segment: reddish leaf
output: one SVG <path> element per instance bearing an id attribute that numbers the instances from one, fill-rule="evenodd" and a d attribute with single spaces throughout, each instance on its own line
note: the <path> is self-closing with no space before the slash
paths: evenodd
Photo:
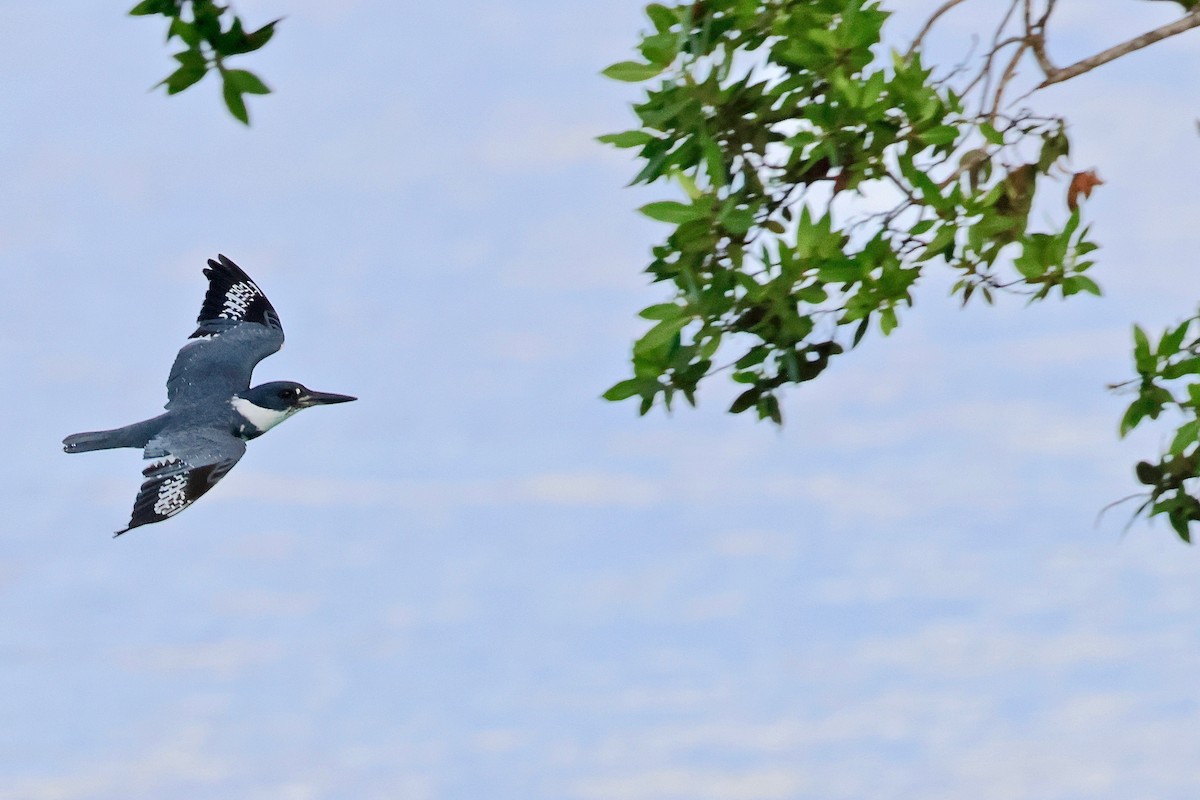
<path id="1" fill-rule="evenodd" d="M 1077 209 L 1080 196 L 1088 199 L 1095 187 L 1104 183 L 1094 170 L 1075 173 L 1072 177 L 1067 194 L 1067 203 L 1069 210 L 1073 211 Z"/>

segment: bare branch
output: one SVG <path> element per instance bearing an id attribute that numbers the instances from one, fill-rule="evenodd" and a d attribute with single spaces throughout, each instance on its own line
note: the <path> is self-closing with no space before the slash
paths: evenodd
<path id="1" fill-rule="evenodd" d="M 1031 23 L 1028 13 L 1026 20 L 1026 38 L 1033 55 L 1044 75 L 1049 76 L 1058 70 L 1050 60 L 1046 51 L 1045 30 L 1049 18 L 1053 12 L 1056 0 L 1048 0 L 1045 12 L 1036 23 Z"/>
<path id="2" fill-rule="evenodd" d="M 1036 24 L 1036 27 L 1040 30 L 1044 30 L 1056 6 L 1057 0 L 1047 0 L 1047 5 L 1045 11 Z"/>
<path id="3" fill-rule="evenodd" d="M 986 98 L 991 93 L 992 71 L 993 62 L 1000 50 L 1012 43 L 1019 43 L 1024 48 L 1024 37 L 1014 37 L 1001 42 L 1002 37 L 1019 5 L 1022 0 L 1011 0 L 1009 7 L 1001 20 L 994 33 L 991 50 L 987 54 L 981 71 L 963 94 L 967 94 L 982 78 L 983 86 L 980 96 L 980 115 L 985 114 Z"/>
<path id="4" fill-rule="evenodd" d="M 1039 89 L 1074 78 L 1097 67 L 1170 37 L 1177 35 L 1200 25 L 1200 7 L 1178 20 L 1153 30 L 1064 68 L 1054 68 L 1047 59 L 1038 58 L 1039 63 L 1046 72 L 1046 79 L 1036 88 Z M 1039 51 L 1035 46 L 1034 51 L 1036 58 Z"/>
<path id="5" fill-rule="evenodd" d="M 910 58 L 920 46 L 924 38 L 930 31 L 938 19 L 953 8 L 966 0 L 946 0 L 930 17 L 914 39 L 910 47 L 905 56 L 906 59 Z"/>
<path id="6" fill-rule="evenodd" d="M 1017 67 L 1027 48 L 1028 43 L 1022 43 L 1013 54 L 998 83 L 991 108 L 988 114 L 989 120 L 995 117 L 1002 103 L 1004 93 L 1008 85 L 1017 73 Z"/>

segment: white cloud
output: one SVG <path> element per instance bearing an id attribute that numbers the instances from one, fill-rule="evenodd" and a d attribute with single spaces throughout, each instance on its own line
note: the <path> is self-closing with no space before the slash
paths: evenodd
<path id="1" fill-rule="evenodd" d="M 595 137 L 604 132 L 601 121 L 564 121 L 561 107 L 553 111 L 531 103 L 507 103 L 489 120 L 478 129 L 482 136 L 472 149 L 484 167 L 501 171 L 557 171 L 569 164 L 584 161 L 606 159 L 606 147 L 595 141 Z"/>
<path id="2" fill-rule="evenodd" d="M 509 288 L 539 291 L 641 290 L 647 284 L 647 278 L 641 271 L 647 262 L 643 246 L 634 247 L 627 232 L 632 227 L 646 228 L 647 223 L 637 219 L 631 208 L 636 205 L 635 192 L 629 198 L 630 207 L 614 210 L 611 216 L 581 215 L 578 211 L 568 210 L 543 213 L 522 222 L 514 232 L 514 245 L 510 255 L 500 261 L 498 266 L 503 284 Z"/>
<path id="3" fill-rule="evenodd" d="M 694 621 L 703 621 L 735 618 L 741 615 L 748 604 L 748 598 L 745 592 L 729 590 L 690 598 L 685 602 L 681 615 L 684 619 Z"/>
<path id="4" fill-rule="evenodd" d="M 177 796 L 182 786 L 190 786 L 192 791 L 216 785 L 231 775 L 231 762 L 212 754 L 213 731 L 206 725 L 183 725 L 175 728 L 144 752 L 130 754 L 122 748 L 117 749 L 114 756 L 103 761 L 83 761 L 75 763 L 67 774 L 11 778 L 0 789 L 0 800 L 95 800 L 99 798 Z"/>
<path id="5" fill-rule="evenodd" d="M 1088 665 L 1107 664 L 1129 659 L 1142 648 L 1149 648 L 1154 642 L 1119 633 L 1074 631 L 1057 633 L 1036 633 L 1015 631 L 995 625 L 972 622 L 945 622 L 924 626 L 914 635 L 865 638 L 855 647 L 855 660 L 864 667 L 888 671 L 904 670 L 914 674 L 931 674 L 962 679 L 986 675 L 997 675 L 1018 667 L 1044 674 L 1054 674 Z"/>
<path id="6" fill-rule="evenodd" d="M 799 796 L 808 786 L 801 771 L 789 768 L 770 768 L 740 771 L 707 769 L 695 767 L 675 767 L 586 779 L 577 782 L 568 790 L 573 797 L 603 800 L 667 800 L 674 797 L 683 800 L 785 800 Z"/>
<path id="7" fill-rule="evenodd" d="M 252 669 L 277 662 L 282 656 L 283 648 L 278 642 L 246 639 L 227 639 L 211 642 L 189 643 L 124 648 L 116 653 L 116 661 L 128 670 L 174 673 L 193 672 L 208 673 L 225 680 L 233 679 Z"/>
<path id="8" fill-rule="evenodd" d="M 716 535 L 710 541 L 710 547 L 717 556 L 731 558 L 763 558 L 783 560 L 794 556 L 798 546 L 796 537 L 787 535 L 777 531 L 763 530 L 738 530 Z"/>
<path id="9" fill-rule="evenodd" d="M 509 479 L 448 481 L 398 481 L 291 478 L 253 473 L 240 475 L 235 487 L 224 493 L 225 499 L 247 498 L 306 506 L 395 506 L 422 509 L 456 506 L 504 506 L 518 504 L 540 504 L 585 507 L 644 507 L 656 503 L 662 496 L 662 484 L 635 476 L 600 472 L 554 473 L 550 472 Z"/>
<path id="10" fill-rule="evenodd" d="M 514 494 L 524 500 L 560 505 L 585 506 L 624 506 L 641 507 L 652 505 L 663 498 L 660 487 L 644 479 L 632 476 L 595 474 L 576 474 L 564 473 L 536 475 L 516 482 Z"/>
<path id="11" fill-rule="evenodd" d="M 528 737 L 525 733 L 519 730 L 506 728 L 498 728 L 479 731 L 473 735 L 472 739 L 475 746 L 480 752 L 490 755 L 508 754 L 526 745 Z"/>
<path id="12" fill-rule="evenodd" d="M 252 589 L 220 593 L 214 598 L 213 605 L 217 612 L 242 618 L 265 617 L 305 616 L 318 606 L 318 598 L 312 595 L 297 593 L 275 592 L 259 589 Z"/>

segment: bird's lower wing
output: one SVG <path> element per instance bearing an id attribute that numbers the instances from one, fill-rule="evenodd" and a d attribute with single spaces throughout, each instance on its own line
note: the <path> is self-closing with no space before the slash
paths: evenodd
<path id="1" fill-rule="evenodd" d="M 240 448 L 224 457 L 207 463 L 194 464 L 175 456 L 170 456 L 149 466 L 143 473 L 146 479 L 141 486 L 128 525 L 113 536 L 119 536 L 133 528 L 162 521 L 179 513 L 214 486 L 237 463 L 245 449 L 244 443 L 236 440 Z"/>

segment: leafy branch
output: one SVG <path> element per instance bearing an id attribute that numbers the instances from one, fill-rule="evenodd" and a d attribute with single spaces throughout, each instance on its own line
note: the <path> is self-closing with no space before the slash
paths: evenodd
<path id="1" fill-rule="evenodd" d="M 938 9 L 906 53 L 880 54 L 881 29 L 889 14 L 874 0 L 705 0 L 646 6 L 652 27 L 637 45 L 643 60 L 615 63 L 603 73 L 616 80 L 653 83 L 635 107 L 639 128 L 600 137 L 601 142 L 636 150 L 643 163 L 633 183 L 673 182 L 681 196 L 645 205 L 642 214 L 673 227 L 645 270 L 658 282 L 671 284 L 673 297 L 641 312 L 653 325 L 632 347 L 633 374 L 604 393 L 609 400 L 638 397 L 643 415 L 660 400 L 668 409 L 677 392 L 694 405 L 699 383 L 712 374 L 718 352 L 734 364 L 731 379 L 744 387 L 729 411 L 755 410 L 759 418 L 782 422 L 781 388 L 817 378 L 833 359 L 858 345 L 873 324 L 886 336 L 898 326 L 902 310 L 912 304 L 911 288 L 929 265 L 940 262 L 958 275 L 953 294 L 992 303 L 997 292 L 1021 294 L 1033 300 L 1101 291 L 1087 273 L 1093 244 L 1077 203 L 1098 181 L 1073 194 L 1055 229 L 1034 230 L 1029 215 L 1043 181 L 1059 177 L 1070 146 L 1064 120 L 1009 108 L 1004 99 L 1031 42 L 1011 32 L 1021 0 L 1007 4 L 989 50 L 974 70 L 961 68 L 940 79 L 922 63 L 922 39 L 940 15 L 965 2 L 952 0 Z M 1044 29 L 1050 7 L 1035 23 Z"/>
<path id="2" fill-rule="evenodd" d="M 248 126 L 249 117 L 244 94 L 267 94 L 271 91 L 258 76 L 247 70 L 229 68 L 226 63 L 226 58 L 259 50 L 272 38 L 278 19 L 247 33 L 240 17 L 231 14 L 231 19 L 226 18 L 229 7 L 219 5 L 212 0 L 143 0 L 129 11 L 132 16 L 160 15 L 168 19 L 167 41 L 178 38 L 186 48 L 172 55 L 180 65 L 156 86 L 165 86 L 169 95 L 177 94 L 196 84 L 215 68 L 221 78 L 223 99 L 231 115 Z"/>
<path id="3" fill-rule="evenodd" d="M 1066 167 L 1071 144 L 1064 118 L 1036 114 L 1021 104 L 1029 96 L 1200 25 L 1200 0 L 1176 0 L 1183 17 L 1062 68 L 1051 59 L 1051 22 L 1059 0 L 947 0 L 936 7 L 903 51 L 882 52 L 881 31 L 889 15 L 878 0 L 680 0 L 647 5 L 650 27 L 639 39 L 640 58 L 613 64 L 603 74 L 615 80 L 647 84 L 644 98 L 634 105 L 636 128 L 599 137 L 601 142 L 635 151 L 640 165 L 632 183 L 669 184 L 672 196 L 642 206 L 641 213 L 670 227 L 645 270 L 669 295 L 640 313 L 651 325 L 632 346 L 632 374 L 603 394 L 612 401 L 638 398 L 642 415 L 680 395 L 694 406 L 701 382 L 725 374 L 742 389 L 728 410 L 782 423 L 781 394 L 786 387 L 813 380 L 872 331 L 889 336 L 912 304 L 913 284 L 934 267 L 954 275 L 952 296 L 992 304 L 998 294 L 1015 294 L 1033 301 L 1101 291 L 1088 273 L 1096 249 L 1080 205 L 1102 182 L 1094 169 L 1074 171 Z M 1183 540 L 1200 511 L 1200 382 L 1187 382 L 1200 372 L 1199 315 L 1169 330 L 1153 348 L 1142 328 L 1135 328 L 1136 380 L 1117 388 L 1137 388 L 1120 433 L 1171 410 L 1183 417 L 1169 448 L 1156 462 L 1140 461 L 1135 474 L 1148 489 L 1136 514 L 1165 515 Z M 926 39 L 945 16 L 970 4 L 986 26 L 988 45 L 941 75 L 923 63 Z M 1065 193 L 1046 191 L 1065 181 Z"/>
<path id="4" fill-rule="evenodd" d="M 1135 514 L 1165 515 L 1176 533 L 1185 541 L 1190 542 L 1189 525 L 1200 520 L 1200 500 L 1196 496 L 1200 483 L 1200 377 L 1200 314 L 1166 330 L 1154 344 L 1142 327 L 1134 325 L 1134 365 L 1138 376 L 1135 380 L 1109 387 L 1115 391 L 1131 392 L 1135 394 L 1121 421 L 1120 432 L 1123 437 L 1147 419 L 1154 420 L 1170 410 L 1183 418 L 1167 449 L 1156 462 L 1143 461 L 1138 463 L 1135 470 L 1138 480 L 1149 488 Z"/>

